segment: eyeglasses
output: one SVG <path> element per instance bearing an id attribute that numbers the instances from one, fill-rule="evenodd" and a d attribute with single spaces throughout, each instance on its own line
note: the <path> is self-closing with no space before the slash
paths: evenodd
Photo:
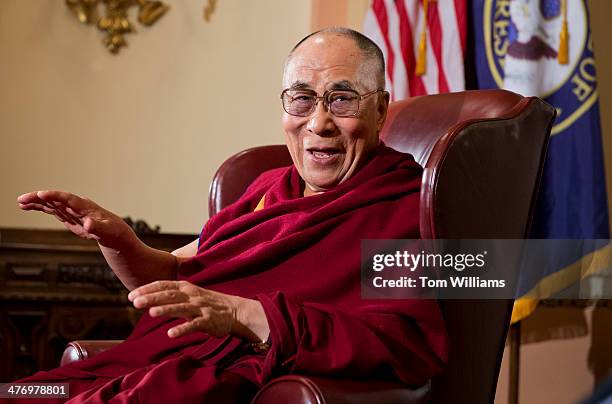
<path id="1" fill-rule="evenodd" d="M 309 90 L 301 90 L 285 89 L 281 94 L 281 98 L 284 110 L 289 114 L 294 116 L 305 117 L 309 116 L 315 110 L 316 106 L 321 99 L 326 107 L 334 116 L 341 117 L 349 117 L 356 116 L 359 111 L 359 105 L 360 101 L 369 96 L 381 92 L 385 92 L 381 88 L 364 94 L 360 94 L 352 90 L 328 90 L 321 96 L 317 96 L 316 92 Z"/>

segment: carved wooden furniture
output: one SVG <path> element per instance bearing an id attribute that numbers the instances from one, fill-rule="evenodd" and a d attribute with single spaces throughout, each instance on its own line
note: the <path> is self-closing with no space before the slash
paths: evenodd
<path id="1" fill-rule="evenodd" d="M 135 318 L 135 311 L 129 309 L 126 290 L 107 266 L 95 242 L 81 239 L 66 230 L 39 230 L 0 228 L 0 383 L 30 375 L 36 371 L 56 367 L 68 341 L 84 338 L 103 339 L 121 339 L 129 335 Z M 196 235 L 154 234 L 139 235 L 148 245 L 167 250 L 171 250 L 195 240 Z M 140 230 L 146 229 L 142 222 L 135 222 Z"/>

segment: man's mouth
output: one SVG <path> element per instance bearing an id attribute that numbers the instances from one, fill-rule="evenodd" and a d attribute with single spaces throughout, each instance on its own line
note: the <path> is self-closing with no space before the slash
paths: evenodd
<path id="1" fill-rule="evenodd" d="M 334 166 L 338 164 L 344 151 L 344 150 L 340 148 L 330 147 L 314 147 L 306 149 L 308 158 L 307 158 L 311 163 L 322 168 Z"/>
<path id="2" fill-rule="evenodd" d="M 341 152 L 339 149 L 331 148 L 310 148 L 306 150 L 318 159 L 327 159 L 337 155 Z"/>
<path id="3" fill-rule="evenodd" d="M 333 157 L 331 156 L 336 153 L 331 152 L 323 151 L 312 151 L 313 155 L 318 158 L 328 158 Z"/>

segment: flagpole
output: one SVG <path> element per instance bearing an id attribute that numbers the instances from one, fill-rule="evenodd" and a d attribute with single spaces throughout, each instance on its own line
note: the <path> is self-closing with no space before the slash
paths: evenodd
<path id="1" fill-rule="evenodd" d="M 510 345 L 509 368 L 509 381 L 508 400 L 508 404 L 518 404 L 519 400 L 519 385 L 520 355 L 521 333 L 521 321 L 518 321 L 510 325 Z"/>

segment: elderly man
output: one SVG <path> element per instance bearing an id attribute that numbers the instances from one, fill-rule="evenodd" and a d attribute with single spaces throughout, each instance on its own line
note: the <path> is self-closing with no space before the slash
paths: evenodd
<path id="1" fill-rule="evenodd" d="M 243 402 L 271 377 L 292 372 L 351 378 L 394 379 L 419 386 L 439 370 L 446 358 L 446 334 L 437 304 L 430 300 L 367 300 L 360 297 L 360 239 L 418 238 L 418 198 L 421 170 L 411 157 L 383 146 L 378 136 L 385 120 L 390 95 L 384 89 L 384 61 L 380 49 L 366 37 L 350 29 L 334 28 L 312 33 L 297 44 L 287 58 L 283 81 L 283 125 L 294 166 L 273 170 L 260 176 L 237 202 L 208 220 L 198 240 L 169 254 L 144 245 L 120 218 L 87 199 L 59 191 L 40 191 L 21 195 L 18 200 L 21 209 L 42 211 L 55 216 L 74 234 L 97 241 L 111 268 L 130 291 L 128 297 L 137 309 L 149 309 L 125 343 L 88 360 L 34 375 L 24 381 L 70 381 L 73 400 L 168 402 L 198 401 Z"/>

